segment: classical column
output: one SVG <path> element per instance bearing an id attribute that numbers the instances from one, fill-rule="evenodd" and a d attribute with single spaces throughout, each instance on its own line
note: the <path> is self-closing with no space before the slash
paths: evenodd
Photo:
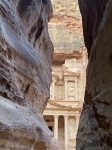
<path id="1" fill-rule="evenodd" d="M 54 79 L 52 82 L 52 99 L 55 100 L 55 85 L 56 81 Z"/>
<path id="2" fill-rule="evenodd" d="M 65 80 L 65 100 L 69 99 L 68 98 L 68 96 L 67 91 L 68 93 L 67 86 L 67 82 L 69 81 Z"/>
<path id="3" fill-rule="evenodd" d="M 75 93 L 76 97 L 75 97 L 77 101 L 78 99 L 78 89 L 77 78 L 75 81 Z"/>
<path id="4" fill-rule="evenodd" d="M 58 140 L 58 117 L 60 116 L 56 115 L 54 117 L 54 138 Z"/>
<path id="5" fill-rule="evenodd" d="M 75 116 L 76 120 L 76 133 L 77 133 L 79 122 L 79 116 Z"/>
<path id="6" fill-rule="evenodd" d="M 65 133 L 65 150 L 68 150 L 68 138 L 69 140 L 68 133 L 68 115 L 65 115 L 64 117 L 64 121 Z"/>

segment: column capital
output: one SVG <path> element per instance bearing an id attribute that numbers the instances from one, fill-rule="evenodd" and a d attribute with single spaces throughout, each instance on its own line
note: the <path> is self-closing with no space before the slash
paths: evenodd
<path id="1" fill-rule="evenodd" d="M 56 83 L 57 81 L 57 79 L 53 77 L 52 78 L 52 82 Z"/>
<path id="2" fill-rule="evenodd" d="M 77 119 L 81 118 L 80 117 L 79 115 L 74 117 Z"/>
<path id="3" fill-rule="evenodd" d="M 64 118 L 67 119 L 68 119 L 68 115 L 64 115 Z"/>
<path id="4" fill-rule="evenodd" d="M 76 82 L 77 84 L 78 80 L 77 78 L 73 80 L 75 81 L 73 82 Z"/>
<path id="5" fill-rule="evenodd" d="M 68 79 L 64 79 L 65 82 L 68 82 Z"/>
<path id="6" fill-rule="evenodd" d="M 58 115 L 54 115 L 54 118 L 58 118 L 60 116 Z"/>

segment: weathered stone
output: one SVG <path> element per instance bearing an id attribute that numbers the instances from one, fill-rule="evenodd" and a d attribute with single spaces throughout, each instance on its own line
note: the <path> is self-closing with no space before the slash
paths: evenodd
<path id="1" fill-rule="evenodd" d="M 82 47 L 84 47 L 83 37 L 82 32 L 82 26 L 81 17 L 78 5 L 78 1 L 76 0 L 54 0 L 52 1 L 53 7 L 53 16 L 51 20 L 50 21 L 49 26 L 49 30 L 50 36 L 52 40 L 54 47 L 54 61 L 64 61 L 65 57 L 64 59 L 65 54 L 67 56 L 69 55 L 71 58 L 73 55 L 77 53 L 77 57 L 78 57 L 78 53 L 80 53 L 82 49 Z M 60 55 L 60 56 L 58 55 L 59 53 Z M 71 53 L 71 56 L 70 55 Z"/>
<path id="2" fill-rule="evenodd" d="M 55 140 L 53 140 L 52 135 L 52 134 L 47 127 L 41 115 L 40 114 L 36 114 L 30 109 L 26 107 L 23 107 L 8 100 L 0 96 L 0 150 L 4 150 L 2 149 L 9 150 L 13 149 L 16 150 L 32 150 L 30 149 L 37 150 L 53 150 L 56 144 Z"/>
<path id="3" fill-rule="evenodd" d="M 50 90 L 50 99 L 44 112 L 44 117 L 46 121 L 47 124 L 54 134 L 54 138 L 56 138 L 57 139 L 59 144 L 60 150 L 76 150 L 76 137 L 79 119 L 81 112 L 84 99 L 85 83 L 86 77 L 87 55 L 86 49 L 84 45 L 83 38 L 82 30 L 81 17 L 80 12 L 78 8 L 78 1 L 76 0 L 54 0 L 52 1 L 53 5 L 53 10 L 54 14 L 52 19 L 50 20 L 49 25 L 49 31 L 51 38 L 52 41 L 54 45 L 54 52 L 52 64 L 52 82 Z"/>
<path id="4" fill-rule="evenodd" d="M 78 132 L 77 137 L 77 150 L 112 150 L 112 91 L 111 93 L 112 87 L 112 41 L 111 43 L 112 35 L 112 1 L 110 0 L 107 5 L 107 8 L 105 2 L 105 6 L 101 0 L 100 7 L 97 3 L 96 5 L 98 9 L 94 12 L 100 11 L 102 7 L 106 8 L 104 15 L 102 14 L 99 18 L 98 14 L 97 18 L 96 22 L 99 22 L 99 26 L 97 26 L 96 35 L 96 37 L 92 38 L 92 45 L 91 52 L 89 48 L 88 47 L 88 52 L 90 52 L 89 62 L 87 70 L 87 79 L 85 97 L 85 101 L 82 113 L 80 120 Z M 80 1 L 80 5 L 82 4 L 81 12 L 87 6 L 91 5 L 91 1 L 87 1 L 89 5 L 83 3 L 81 3 L 85 1 L 83 0 L 84 1 Z M 88 11 L 88 18 L 90 12 L 88 8 L 86 13 L 82 14 L 85 19 L 86 23 L 87 21 L 87 13 Z M 94 20 L 95 18 L 93 16 L 93 20 L 90 24 L 94 24 Z M 92 34 L 93 33 L 94 27 L 90 30 Z M 86 33 L 83 33 L 88 35 L 88 31 L 86 34 L 87 28 L 85 32 Z M 89 42 L 86 38 L 85 42 Z M 103 16 L 102 22 L 101 19 L 102 16 Z M 85 25 L 84 28 L 86 28 Z M 88 26 L 90 25 L 89 23 Z"/>
<path id="5" fill-rule="evenodd" d="M 90 0 L 92 1 L 88 0 L 78 0 L 79 2 L 80 10 L 82 15 L 83 29 L 85 44 L 87 48 L 88 52 L 88 56 L 90 55 L 90 51 L 95 37 L 97 36 L 98 28 L 103 16 L 108 0 Z"/>
<path id="6" fill-rule="evenodd" d="M 52 138 L 52 134 L 45 125 L 41 115 L 46 105 L 47 100 L 49 97 L 49 91 L 51 80 L 51 60 L 53 52 L 53 48 L 48 32 L 48 21 L 52 14 L 52 9 L 50 0 L 16 0 L 1 0 L 0 3 L 0 97 L 0 149 L 11 150 L 11 149 L 20 150 L 28 150 L 33 149 L 44 150 L 57 149 L 55 142 Z"/>

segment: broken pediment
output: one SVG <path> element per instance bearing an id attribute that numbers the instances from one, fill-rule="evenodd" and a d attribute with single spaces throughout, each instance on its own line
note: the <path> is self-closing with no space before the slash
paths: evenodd
<path id="1" fill-rule="evenodd" d="M 74 68 L 70 67 L 70 68 L 65 65 L 63 65 L 63 76 L 68 76 L 79 77 L 80 76 L 80 72 L 78 70 L 77 72 L 77 67 L 72 67 Z M 72 70 L 73 70 L 73 71 L 72 72 Z"/>
<path id="2" fill-rule="evenodd" d="M 81 108 L 81 105 L 79 101 L 64 101 L 62 100 L 58 101 L 54 100 L 56 101 L 52 100 L 49 100 L 47 105 L 46 109 L 74 109 Z"/>

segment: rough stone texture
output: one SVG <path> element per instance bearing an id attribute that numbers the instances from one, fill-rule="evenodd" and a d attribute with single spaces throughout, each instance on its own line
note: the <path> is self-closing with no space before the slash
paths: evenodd
<path id="1" fill-rule="evenodd" d="M 53 17 L 50 21 L 49 26 L 49 31 L 54 47 L 54 52 L 58 54 L 68 54 L 72 56 L 74 52 L 80 52 L 81 49 L 84 45 L 82 31 L 82 26 L 81 17 L 78 5 L 78 1 L 76 0 L 54 0 L 52 1 L 53 5 Z M 60 60 L 62 61 L 62 57 Z"/>
<path id="2" fill-rule="evenodd" d="M 69 70 L 71 67 L 71 71 L 75 71 L 80 73 L 80 76 L 78 82 L 78 98 L 82 101 L 84 101 L 85 81 L 86 83 L 84 76 L 86 76 L 85 71 L 87 64 L 87 54 L 86 49 L 84 43 L 83 36 L 82 25 L 81 16 L 78 3 L 78 0 L 54 0 L 52 1 L 53 9 L 53 16 L 49 23 L 49 33 L 52 40 L 54 46 L 53 65 L 57 63 L 58 66 L 59 64 L 59 63 Z M 71 63 L 70 66 L 68 66 L 64 63 L 68 63 L 67 61 L 71 61 L 69 63 Z M 76 58 L 76 60 L 73 59 Z M 61 72 L 63 70 L 62 68 Z"/>
<path id="3" fill-rule="evenodd" d="M 87 79 L 85 97 L 85 102 L 83 108 L 82 114 L 80 120 L 78 132 L 77 137 L 77 150 L 112 150 L 112 43 L 110 39 L 112 39 L 112 1 L 110 0 L 106 6 L 106 2 L 104 6 L 103 1 L 97 1 L 101 2 L 99 7 L 98 3 L 96 5 L 98 9 L 95 11 L 97 15 L 97 11 L 99 10 L 100 11 L 102 7 L 106 8 L 103 18 L 101 22 L 100 21 L 102 16 L 97 16 L 97 17 L 97 19 L 93 17 L 94 18 L 91 24 L 95 23 L 94 22 L 94 19 L 96 19 L 96 22 L 100 22 L 97 30 L 96 35 L 97 36 L 91 39 L 93 40 L 92 44 L 91 53 L 89 48 L 88 47 L 88 52 L 90 52 L 89 62 L 87 70 Z M 87 21 L 87 12 L 88 12 L 88 17 L 90 12 L 88 8 L 92 1 L 84 1 L 79 0 L 80 4 L 82 14 L 83 18 Z M 88 11 L 84 13 L 83 12 L 83 11 L 86 6 Z M 85 39 L 85 42 L 91 44 L 88 39 Z M 95 26 L 91 29 L 91 34 L 93 31 Z M 84 31 L 84 34 L 89 34 Z M 85 25 L 84 28 L 86 28 Z M 85 4 L 83 3 L 86 2 Z M 88 26 L 90 25 L 89 23 Z"/>
<path id="4" fill-rule="evenodd" d="M 51 60 L 53 51 L 53 47 L 49 37 L 48 30 L 48 21 L 52 14 L 52 9 L 50 0 L 16 0 L 1 0 L 0 3 L 0 97 L 0 150 L 4 149 L 7 150 L 36 150 L 34 149 L 43 150 L 51 150 L 57 149 L 55 142 L 52 137 L 52 134 L 45 125 L 41 115 L 46 105 L 47 100 L 49 97 L 49 91 L 51 80 Z"/>
<path id="5" fill-rule="evenodd" d="M 77 0 L 79 1 L 79 5 L 82 16 L 83 28 L 84 38 L 86 47 L 87 47 L 88 52 L 88 56 L 90 55 L 90 51 L 95 37 L 97 36 L 98 28 L 103 16 L 107 2 L 109 1 L 107 0 L 90 0 L 92 1 L 88 0 Z"/>
<path id="6" fill-rule="evenodd" d="M 26 107 L 23 107 L 8 100 L 0 96 L 0 150 L 42 150 L 56 150 L 55 145 L 56 147 L 56 143 L 54 139 L 53 141 L 52 135 L 53 136 L 44 122 L 44 121 L 40 114 L 36 114 L 30 109 Z"/>

